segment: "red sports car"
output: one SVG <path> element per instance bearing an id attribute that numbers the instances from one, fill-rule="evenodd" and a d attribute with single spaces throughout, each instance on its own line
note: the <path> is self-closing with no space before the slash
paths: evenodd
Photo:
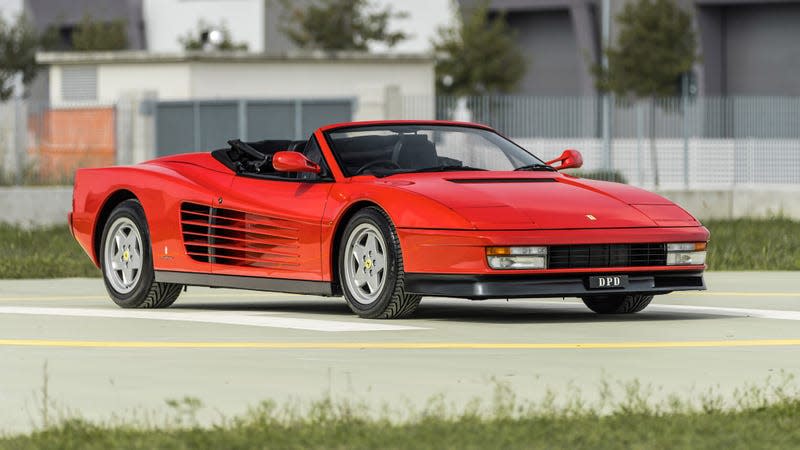
<path id="1" fill-rule="evenodd" d="M 623 184 L 581 179 L 557 171 L 583 164 L 579 152 L 567 149 L 557 160 L 545 162 L 488 127 L 476 124 L 434 121 L 383 121 L 335 124 L 318 129 L 306 140 L 229 141 L 230 147 L 208 152 L 168 156 L 132 166 L 78 170 L 76 176 L 70 225 L 76 239 L 102 271 L 109 296 L 121 307 L 161 308 L 173 304 L 185 284 L 345 297 L 352 311 L 365 318 L 402 318 L 414 312 L 423 296 L 475 298 L 579 297 L 597 313 L 631 313 L 643 310 L 657 293 L 704 289 L 703 273 L 709 232 L 687 212 L 661 196 Z"/>

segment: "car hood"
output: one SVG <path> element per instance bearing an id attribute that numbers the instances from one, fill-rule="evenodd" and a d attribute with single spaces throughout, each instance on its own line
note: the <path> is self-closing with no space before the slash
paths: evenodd
<path id="1" fill-rule="evenodd" d="M 478 229 L 563 229 L 618 228 L 673 226 L 698 226 L 698 222 L 684 210 L 661 196 L 623 184 L 581 179 L 553 172 L 517 173 L 450 172 L 400 175 L 384 178 L 382 182 L 425 196 L 446 206 L 465 218 Z"/>

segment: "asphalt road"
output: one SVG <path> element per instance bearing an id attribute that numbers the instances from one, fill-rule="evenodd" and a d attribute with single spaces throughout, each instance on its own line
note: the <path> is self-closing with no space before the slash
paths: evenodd
<path id="1" fill-rule="evenodd" d="M 400 410 L 420 408 L 436 395 L 457 408 L 475 398 L 490 400 L 497 385 L 510 387 L 520 400 L 540 400 L 550 388 L 560 400 L 578 396 L 594 402 L 604 381 L 620 393 L 626 384 L 638 379 L 654 402 L 674 394 L 691 400 L 711 390 L 729 398 L 736 389 L 800 374 L 800 272 L 724 272 L 707 274 L 709 292 L 677 293 L 660 297 L 640 315 L 598 317 L 576 299 L 491 301 L 473 302 L 457 299 L 423 299 L 417 318 L 399 321 L 365 321 L 352 315 L 342 300 L 268 293 L 190 288 L 171 309 L 157 311 L 121 310 L 110 302 L 99 279 L 2 280 L 0 288 L 0 432 L 24 431 L 41 423 L 43 394 L 46 386 L 49 414 L 79 414 L 91 419 L 159 417 L 165 410 L 165 400 L 192 396 L 203 401 L 199 417 L 205 423 L 238 414 L 262 400 L 273 399 L 281 403 L 303 403 L 329 395 L 367 404 L 377 409 L 385 405 Z"/>

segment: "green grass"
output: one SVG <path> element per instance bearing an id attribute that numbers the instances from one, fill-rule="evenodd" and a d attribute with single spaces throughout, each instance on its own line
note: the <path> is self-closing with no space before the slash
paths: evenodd
<path id="1" fill-rule="evenodd" d="M 800 222 L 784 218 L 774 218 L 763 220 L 748 219 L 728 220 L 710 220 L 702 222 L 711 232 L 707 262 L 710 270 L 800 270 Z"/>
<path id="2" fill-rule="evenodd" d="M 749 219 L 704 221 L 704 225 L 711 231 L 711 240 L 708 257 L 709 270 L 800 270 L 800 222 L 782 218 L 761 220 Z M 66 226 L 60 226 L 27 230 L 8 225 L 0 224 L 0 279 L 30 278 L 97 277 L 101 274 L 91 263 L 89 259 L 70 234 Z"/>
<path id="3" fill-rule="evenodd" d="M 58 226 L 26 230 L 22 228 L 5 224 L 0 224 L 0 278 L 10 279 L 29 278 L 93 277 L 100 277 L 100 272 L 91 262 L 89 258 L 72 236 L 66 226 Z"/>
<path id="4" fill-rule="evenodd" d="M 368 408 L 345 402 L 320 401 L 302 409 L 295 403 L 282 409 L 276 408 L 274 403 L 266 402 L 235 418 L 221 419 L 214 425 L 200 426 L 196 415 L 203 403 L 193 398 L 167 402 L 174 414 L 161 417 L 152 417 L 143 423 L 117 422 L 100 424 L 78 419 L 64 420 L 24 435 L 0 437 L 0 449 L 244 449 L 261 448 L 298 449 L 480 449 L 553 448 L 576 449 L 783 449 L 800 448 L 800 398 L 785 384 L 771 391 L 760 388 L 748 388 L 735 392 L 733 406 L 723 408 L 721 396 L 709 394 L 698 401 L 672 400 L 655 406 L 648 402 L 647 390 L 635 382 L 626 386 L 625 400 L 616 403 L 601 398 L 600 403 L 611 407 L 606 411 L 575 398 L 555 407 L 555 396 L 551 393 L 540 403 L 517 402 L 507 386 L 496 386 L 494 401 L 485 408 L 478 400 L 456 413 L 449 412 L 442 398 L 432 402 L 421 412 L 407 412 L 408 418 L 397 419 L 396 412 L 375 413 Z"/>

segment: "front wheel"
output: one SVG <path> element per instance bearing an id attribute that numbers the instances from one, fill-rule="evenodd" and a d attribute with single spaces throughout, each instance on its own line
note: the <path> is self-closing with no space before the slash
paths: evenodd
<path id="1" fill-rule="evenodd" d="M 369 207 L 356 213 L 345 228 L 338 253 L 339 280 L 343 290 L 345 299 L 352 311 L 364 318 L 377 318 L 386 319 L 407 317 L 415 311 L 421 299 L 419 295 L 405 293 L 404 282 L 403 258 L 398 236 L 388 216 L 379 208 Z"/>
<path id="2" fill-rule="evenodd" d="M 149 234 L 143 208 L 137 200 L 126 200 L 118 205 L 111 213 L 103 229 L 100 252 L 100 263 L 106 288 L 112 299 L 119 306 L 125 308 L 164 308 L 170 306 L 178 297 L 183 286 L 179 284 L 155 282 Z"/>
<path id="3" fill-rule="evenodd" d="M 653 295 L 630 294 L 612 294 L 608 295 L 596 296 L 581 298 L 587 307 L 596 313 L 601 314 L 627 314 L 640 312 L 648 306 L 654 297 Z"/>

